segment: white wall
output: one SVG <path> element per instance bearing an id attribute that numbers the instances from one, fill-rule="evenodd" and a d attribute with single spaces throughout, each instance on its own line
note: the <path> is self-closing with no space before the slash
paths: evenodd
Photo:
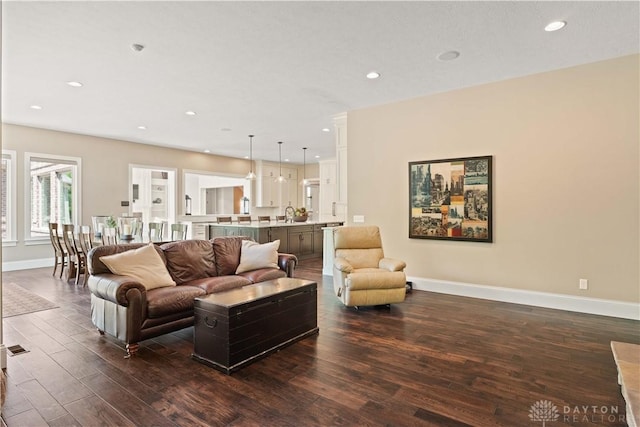
<path id="1" fill-rule="evenodd" d="M 632 302 L 640 302 L 640 203 L 639 148 L 640 142 L 639 55 L 626 57 L 349 112 L 348 119 L 348 212 L 352 215 L 364 215 L 366 223 L 380 225 L 386 254 L 406 260 L 408 275 L 421 278 Z M 493 218 L 494 244 L 414 239 L 408 239 L 409 194 L 408 181 L 408 162 L 468 156 L 493 155 Z M 589 279 L 589 291 L 578 290 L 578 278 Z"/>

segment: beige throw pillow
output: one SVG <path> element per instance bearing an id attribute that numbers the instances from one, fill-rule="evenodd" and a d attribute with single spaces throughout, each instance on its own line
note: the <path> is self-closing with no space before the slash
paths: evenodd
<path id="1" fill-rule="evenodd" d="M 269 243 L 261 244 L 248 240 L 242 240 L 240 263 L 236 271 L 236 274 L 248 271 L 264 268 L 278 268 L 278 251 L 280 243 L 280 239 Z"/>
<path id="2" fill-rule="evenodd" d="M 109 269 L 113 274 L 130 276 L 138 281 L 148 290 L 162 287 L 177 286 L 171 277 L 166 268 L 162 259 L 155 249 L 153 243 L 139 248 L 123 252 L 118 254 L 100 257 L 100 259 Z"/>

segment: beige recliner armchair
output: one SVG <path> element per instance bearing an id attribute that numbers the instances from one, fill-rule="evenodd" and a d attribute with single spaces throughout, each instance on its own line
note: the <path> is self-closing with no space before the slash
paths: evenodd
<path id="1" fill-rule="evenodd" d="M 384 257 L 379 229 L 377 226 L 346 226 L 335 228 L 333 232 L 335 254 L 333 275 L 334 289 L 336 294 L 346 306 L 364 306 L 389 304 L 402 302 L 405 298 L 406 288 L 405 262 Z"/>

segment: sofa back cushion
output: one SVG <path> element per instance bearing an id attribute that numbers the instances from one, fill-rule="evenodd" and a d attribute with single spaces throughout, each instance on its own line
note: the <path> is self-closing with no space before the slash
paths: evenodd
<path id="1" fill-rule="evenodd" d="M 215 262 L 218 276 L 229 275 L 234 275 L 240 262 L 242 242 L 244 240 L 250 240 L 248 237 L 232 236 L 226 237 L 219 237 L 212 240 L 215 257 Z"/>
<path id="2" fill-rule="evenodd" d="M 144 243 L 133 243 L 130 244 L 106 245 L 95 247 L 89 251 L 88 258 L 88 265 L 89 273 L 93 275 L 100 274 L 111 273 L 111 271 L 100 259 L 100 257 L 105 256 L 112 255 L 146 246 Z M 166 262 L 163 252 L 158 246 L 156 250 L 165 264 Z"/>
<path id="3" fill-rule="evenodd" d="M 156 246 L 152 243 L 139 248 L 111 255 L 101 257 L 101 261 L 106 265 L 113 274 L 119 275 L 128 276 L 136 280 L 148 290 L 164 287 L 176 286 L 176 284 L 168 272 L 164 261 L 156 250 Z"/>
<path id="4" fill-rule="evenodd" d="M 167 263 L 167 268 L 173 279 L 179 285 L 194 280 L 217 276 L 217 272 L 212 242 L 207 240 L 183 240 L 163 244 L 160 247 L 164 253 Z"/>

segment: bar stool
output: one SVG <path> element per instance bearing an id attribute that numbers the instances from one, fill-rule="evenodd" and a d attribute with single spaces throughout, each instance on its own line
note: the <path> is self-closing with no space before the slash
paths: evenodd
<path id="1" fill-rule="evenodd" d="M 250 224 L 252 221 L 251 216 L 239 216 L 238 215 L 237 220 L 239 224 Z"/>

